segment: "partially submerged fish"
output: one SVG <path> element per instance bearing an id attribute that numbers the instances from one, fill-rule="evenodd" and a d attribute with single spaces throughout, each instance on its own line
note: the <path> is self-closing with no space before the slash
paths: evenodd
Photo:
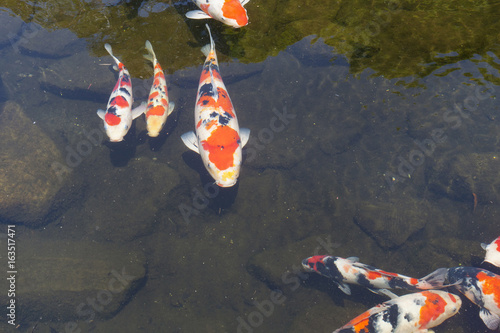
<path id="1" fill-rule="evenodd" d="M 154 80 L 151 88 L 145 113 L 148 133 L 149 137 L 156 137 L 158 136 L 166 121 L 168 116 L 173 110 L 175 106 L 174 102 L 169 102 L 167 86 L 164 73 L 157 59 L 150 41 L 146 41 L 146 48 L 150 54 L 145 55 L 144 57 L 152 62 L 154 67 Z"/>
<path id="2" fill-rule="evenodd" d="M 217 186 L 228 187 L 235 185 L 239 176 L 242 159 L 242 147 L 248 142 L 250 130 L 239 127 L 235 111 L 220 74 L 215 49 L 215 45 L 208 24 L 207 26 L 210 37 L 210 44 L 205 46 L 202 50 L 207 57 L 205 61 L 199 83 L 198 94 L 194 112 L 196 132 L 188 132 L 180 136 L 187 147 L 200 154 L 206 169 L 215 180 Z"/>
<path id="3" fill-rule="evenodd" d="M 185 15 L 191 19 L 205 19 L 212 18 L 235 28 L 239 28 L 248 24 L 248 18 L 246 10 L 243 6 L 250 1 L 248 0 L 192 0 L 201 10 L 196 10 L 190 11 Z"/>
<path id="4" fill-rule="evenodd" d="M 460 309 L 462 302 L 460 298 L 456 295 L 442 291 L 424 291 L 416 293 L 409 294 L 389 300 L 370 309 L 352 320 L 342 327 L 332 333 L 429 333 L 434 331 L 428 329 L 439 325 L 447 319 L 455 315 Z"/>
<path id="5" fill-rule="evenodd" d="M 486 251 L 484 262 L 487 262 L 498 267 L 500 267 L 500 237 L 499 237 L 489 244 L 481 243 L 482 248 Z"/>
<path id="6" fill-rule="evenodd" d="M 397 288 L 411 290 L 421 290 L 434 289 L 437 287 L 443 287 L 444 278 L 442 274 L 446 269 L 434 272 L 423 278 L 419 279 L 381 270 L 365 264 L 359 263 L 357 257 L 344 258 L 324 255 L 320 255 L 307 258 L 302 261 L 302 265 L 306 271 L 318 273 L 333 280 L 343 292 L 350 295 L 351 291 L 347 284 L 354 284 L 363 286 L 375 293 L 391 297 L 396 297 L 393 293 L 387 290 Z M 442 281 L 435 277 L 440 276 Z M 431 279 L 433 283 L 426 282 Z"/>
<path id="7" fill-rule="evenodd" d="M 115 61 L 119 72 L 119 78 L 110 96 L 106 111 L 102 110 L 97 111 L 98 116 L 104 121 L 104 128 L 111 142 L 117 142 L 122 141 L 130 128 L 133 120 L 141 115 L 146 110 L 146 104 L 144 103 L 132 110 L 133 99 L 132 90 L 132 84 L 129 72 L 128 71 L 121 61 L 120 61 L 113 55 L 111 46 L 109 44 L 105 44 L 105 48 L 107 51 Z"/>

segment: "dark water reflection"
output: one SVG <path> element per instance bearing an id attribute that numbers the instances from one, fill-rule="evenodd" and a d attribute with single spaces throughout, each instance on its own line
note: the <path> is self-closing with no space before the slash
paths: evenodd
<path id="1" fill-rule="evenodd" d="M 303 275 L 298 268 L 302 259 L 317 251 L 345 257 L 358 256 L 362 262 L 407 275 L 422 276 L 439 267 L 481 264 L 483 253 L 479 245 L 498 236 L 499 164 L 498 92 L 499 88 L 498 1 L 481 1 L 459 4 L 444 2 L 377 2 L 367 5 L 360 1 L 326 1 L 249 2 L 250 25 L 236 32 L 213 22 L 222 74 L 241 124 L 252 131 L 238 187 L 229 191 L 218 191 L 200 170 L 200 161 L 183 145 L 179 135 L 192 129 L 194 101 L 203 58 L 199 48 L 208 41 L 202 22 L 186 22 L 182 15 L 192 6 L 182 2 L 136 1 L 110 1 L 8 2 L 1 9 L 5 39 L 0 41 L 1 67 L 0 102 L 15 101 L 36 126 L 51 138 L 65 159 L 102 124 L 94 111 L 105 106 L 116 77 L 102 43 L 108 42 L 132 73 L 135 100 L 145 100 L 151 83 L 152 68 L 142 58 L 145 39 L 151 40 L 168 75 L 169 96 L 177 105 L 161 137 L 154 141 L 146 137 L 144 119 L 137 119 L 123 146 L 98 141 L 71 169 L 71 184 L 78 194 L 47 224 L 34 228 L 19 226 L 20 247 L 30 248 L 33 239 L 67 241 L 68 247 L 83 243 L 126 248 L 143 254 L 148 276 L 143 286 L 126 300 L 118 313 L 89 322 L 75 310 L 65 317 L 40 320 L 35 332 L 65 331 L 66 322 L 75 321 L 82 331 L 103 332 L 233 332 L 247 324 L 253 332 L 329 332 L 383 299 L 357 287 L 349 297 L 319 277 Z M 464 301 L 464 311 L 435 330 L 441 332 L 487 332 L 478 315 L 478 308 Z M 28 333 L 36 325 L 38 313 L 21 315 L 18 322 Z M 267 310 L 255 304 L 269 304 L 274 288 L 283 291 L 282 303 Z M 74 308 L 86 300 L 74 299 Z"/>

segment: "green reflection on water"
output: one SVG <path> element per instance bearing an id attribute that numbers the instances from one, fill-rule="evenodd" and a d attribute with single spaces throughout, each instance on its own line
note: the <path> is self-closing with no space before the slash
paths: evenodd
<path id="1" fill-rule="evenodd" d="M 474 54 L 485 55 L 489 50 L 499 56 L 500 4 L 496 1 L 366 1 L 284 0 L 278 1 L 251 1 L 247 6 L 251 23 L 238 31 L 213 21 L 209 23 L 217 30 L 217 45 L 222 61 L 235 58 L 244 63 L 260 62 L 309 35 L 321 37 L 339 53 L 345 55 L 349 61 L 352 73 L 360 73 L 367 68 L 375 69 L 375 75 L 382 75 L 388 78 L 415 76 L 424 77 L 443 65 L 471 58 Z M 165 70 L 172 71 L 198 64 L 201 58 L 200 53 L 194 50 L 207 42 L 204 26 L 205 21 L 190 21 L 183 16 L 192 6 L 178 1 L 164 2 L 164 10 L 144 17 L 138 15 L 139 8 L 152 8 L 162 1 L 133 1 L 113 6 L 103 5 L 101 1 L 53 0 L 39 1 L 34 5 L 27 1 L 6 0 L 4 5 L 27 21 L 37 22 L 47 29 L 68 28 L 80 37 L 88 40 L 96 55 L 106 55 L 103 44 L 109 41 L 133 73 L 145 74 L 148 69 L 139 55 L 143 53 L 144 41 L 149 38 L 155 47 Z M 450 52 L 454 52 L 454 56 L 441 56 Z"/>

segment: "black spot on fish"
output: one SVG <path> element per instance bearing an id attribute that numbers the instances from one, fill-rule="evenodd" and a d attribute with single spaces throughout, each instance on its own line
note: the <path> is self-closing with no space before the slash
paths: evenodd
<path id="1" fill-rule="evenodd" d="M 209 118 L 214 118 L 218 116 L 219 114 L 216 112 L 212 112 L 209 116 L 211 117 Z"/>
<path id="2" fill-rule="evenodd" d="M 333 257 L 328 257 L 330 258 L 325 258 L 324 263 L 319 261 L 316 265 L 318 272 L 325 276 L 330 278 L 339 283 L 343 281 L 344 280 L 342 275 L 335 264 L 335 260 L 337 260 Z"/>
<path id="3" fill-rule="evenodd" d="M 391 305 L 386 311 L 385 310 L 383 316 L 383 320 L 388 323 L 390 323 L 393 328 L 397 327 L 398 321 L 399 311 L 400 313 L 399 307 L 397 304 L 393 304 L 395 305 Z"/>
<path id="4" fill-rule="evenodd" d="M 213 96 L 214 94 L 213 88 L 212 84 L 208 83 L 207 83 L 200 87 L 199 92 L 199 97 L 206 96 Z"/>
<path id="5" fill-rule="evenodd" d="M 130 77 L 127 75 L 123 75 L 122 80 L 121 78 L 122 82 L 129 83 L 130 81 Z"/>
<path id="6" fill-rule="evenodd" d="M 425 301 L 424 300 L 415 298 L 413 301 L 416 305 L 420 306 L 424 306 L 425 305 Z"/>
<path id="7" fill-rule="evenodd" d="M 231 114 L 227 112 L 224 112 L 224 115 L 229 118 L 233 118 Z"/>
<path id="8" fill-rule="evenodd" d="M 112 106 L 108 108 L 107 111 L 109 113 L 116 115 L 117 108 L 115 107 L 117 106 Z"/>
<path id="9" fill-rule="evenodd" d="M 125 94 L 129 96 L 130 96 L 130 93 L 126 88 L 122 87 L 118 90 Z"/>
<path id="10" fill-rule="evenodd" d="M 362 274 L 359 274 L 357 278 L 357 283 L 362 286 L 370 288 L 374 288 L 374 287 L 370 281 Z"/>
<path id="11" fill-rule="evenodd" d="M 409 322 L 411 322 L 412 321 L 414 316 L 410 313 L 409 312 L 404 315 L 404 319 Z"/>
<path id="12" fill-rule="evenodd" d="M 225 125 L 227 125 L 230 119 L 229 118 L 222 115 L 220 115 L 219 118 L 219 123 L 224 126 Z"/>

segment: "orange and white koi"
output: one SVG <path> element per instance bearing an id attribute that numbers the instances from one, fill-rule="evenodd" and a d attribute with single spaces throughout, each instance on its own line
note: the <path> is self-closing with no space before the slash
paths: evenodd
<path id="1" fill-rule="evenodd" d="M 129 72 L 128 71 L 121 61 L 120 61 L 113 55 L 111 46 L 109 44 L 105 44 L 105 48 L 107 51 L 115 61 L 119 72 L 119 78 L 110 96 L 106 111 L 102 110 L 97 111 L 98 116 L 104 121 L 104 128 L 111 142 L 117 142 L 122 141 L 130 128 L 133 120 L 141 115 L 146 110 L 146 104 L 144 103 L 132 110 L 133 99 L 132 90 L 132 84 Z"/>
<path id="2" fill-rule="evenodd" d="M 243 6 L 250 1 L 248 0 L 192 0 L 201 10 L 196 10 L 190 11 L 185 15 L 191 19 L 205 19 L 212 18 L 235 28 L 239 28 L 248 24 L 248 18 L 246 10 Z"/>
<path id="3" fill-rule="evenodd" d="M 168 117 L 172 112 L 175 106 L 174 102 L 169 102 L 167 86 L 164 73 L 157 59 L 151 44 L 149 41 L 146 41 L 146 49 L 150 53 L 144 56 L 144 57 L 152 62 L 154 67 L 154 80 L 151 88 L 145 113 L 148 133 L 149 137 L 157 137 L 164 125 Z"/>
<path id="4" fill-rule="evenodd" d="M 481 243 L 482 248 L 486 251 L 484 262 L 488 262 L 495 266 L 500 267 L 500 237 L 499 237 L 489 244 Z"/>
<path id="5" fill-rule="evenodd" d="M 349 295 L 351 294 L 350 287 L 346 284 L 354 284 L 363 286 L 375 293 L 391 297 L 395 297 L 395 295 L 387 289 L 425 290 L 439 288 L 443 287 L 444 278 L 441 273 L 446 272 L 445 268 L 434 272 L 423 278 L 419 279 L 381 270 L 365 264 L 359 263 L 357 257 L 343 258 L 324 255 L 319 255 L 302 260 L 302 265 L 305 270 L 311 272 L 316 272 L 333 280 L 343 292 Z M 428 280 L 434 281 L 432 283 L 426 282 Z M 436 276 L 440 276 L 441 280 L 437 279 Z"/>
<path id="6" fill-rule="evenodd" d="M 442 291 L 424 291 L 416 293 L 409 294 L 389 300 L 370 309 L 352 320 L 342 327 L 332 333 L 428 333 L 433 332 L 430 328 L 436 327 L 449 318 L 455 315 L 461 307 L 462 303 L 461 299 L 456 295 Z"/>
<path id="7" fill-rule="evenodd" d="M 457 289 L 480 308 L 479 316 L 490 330 L 495 330 L 500 327 L 500 276 L 484 269 L 472 267 L 457 267 L 448 269 L 443 274 L 449 283 Z M 440 281 L 442 278 L 438 276 Z"/>
<path id="8" fill-rule="evenodd" d="M 191 131 L 180 136 L 187 147 L 200 154 L 206 169 L 215 180 L 217 186 L 228 187 L 235 185 L 239 176 L 242 157 L 242 147 L 249 141 L 250 129 L 240 129 L 232 103 L 220 74 L 213 38 L 207 25 L 210 38 L 210 44 L 205 46 L 202 50 L 207 57 L 205 61 L 199 83 L 198 94 L 195 107 L 195 122 L 196 134 Z"/>

